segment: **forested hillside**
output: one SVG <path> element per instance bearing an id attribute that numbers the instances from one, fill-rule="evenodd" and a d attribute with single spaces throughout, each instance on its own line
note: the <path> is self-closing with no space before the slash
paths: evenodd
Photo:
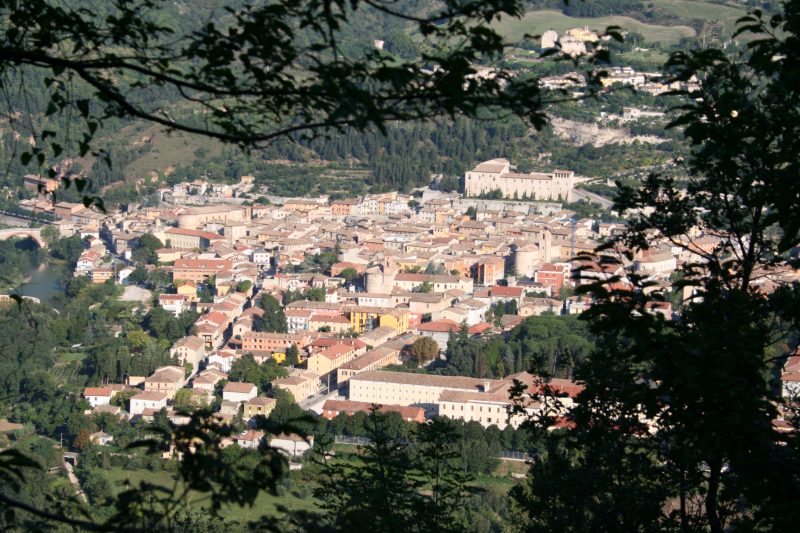
<path id="1" fill-rule="evenodd" d="M 85 173 L 110 204 L 141 199 L 154 190 L 157 183 L 148 180 L 151 175 L 169 176 L 169 182 L 206 176 L 216 180 L 233 180 L 250 173 L 277 195 L 326 194 L 350 196 L 369 191 L 406 190 L 429 184 L 433 173 L 456 177 L 481 160 L 506 156 L 522 169 L 566 167 L 586 176 L 616 177 L 617 173 L 663 163 L 674 156 L 675 143 L 652 146 L 613 146 L 600 149 L 588 145 L 575 151 L 546 130 L 535 135 L 520 119 L 493 119 L 490 113 L 482 120 L 457 119 L 388 126 L 386 135 L 377 130 L 362 132 L 347 128 L 313 140 L 277 141 L 265 148 L 246 153 L 210 139 L 193 139 L 167 134 L 158 127 L 146 127 L 139 121 L 108 116 L 98 125 L 92 154 L 77 158 L 82 138 L 72 132 L 81 117 L 57 113 L 48 93 L 24 88 L 45 86 L 46 76 L 41 70 L 26 69 L 10 73 L 12 81 L 4 86 L 6 113 L 12 120 L 0 129 L 0 164 L 8 169 L 4 183 L 19 186 L 22 175 L 41 170 L 32 164 L 23 166 L 20 156 L 49 131 L 63 135 L 58 158 L 48 152 L 43 166 L 59 165 L 73 173 Z M 425 51 L 410 22 L 372 9 L 360 10 L 357 23 L 342 24 L 337 35 L 343 54 L 357 56 L 375 48 L 375 41 L 383 41 L 383 49 L 399 58 L 413 58 Z M 158 21 L 181 33 L 194 29 L 210 18 L 226 19 L 225 7 L 241 7 L 241 0 L 221 2 L 204 1 L 163 4 Z M 647 17 L 647 3 L 625 0 L 563 3 L 555 0 L 530 2 L 533 9 L 557 7 L 569 16 L 592 17 L 611 14 Z M 201 126 L 203 117 L 194 113 L 176 91 L 153 85 L 132 88 L 134 99 L 150 102 Z M 593 118 L 599 111 L 618 112 L 624 100 L 611 98 L 604 104 L 578 104 L 553 112 Z M 439 4 L 432 0 L 402 0 L 392 7 L 399 12 L 415 16 L 427 14 Z M 567 63 L 542 62 L 526 67 L 532 74 L 541 75 L 570 69 Z M 72 90 L 78 95 L 86 94 L 86 107 L 94 108 L 87 86 L 76 81 Z M 62 199 L 76 201 L 80 196 L 75 190 L 61 191 Z M 25 121 L 13 120 L 24 115 Z M 628 93 L 627 98 L 639 101 Z"/>

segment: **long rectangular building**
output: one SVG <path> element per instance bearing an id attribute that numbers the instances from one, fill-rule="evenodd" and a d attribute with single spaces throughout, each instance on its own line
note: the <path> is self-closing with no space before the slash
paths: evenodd
<path id="1" fill-rule="evenodd" d="M 408 405 L 419 405 L 435 415 L 438 411 L 437 407 L 441 393 L 447 390 L 467 392 L 492 392 L 508 385 L 505 381 L 455 376 L 447 376 L 375 370 L 350 376 L 349 400 L 381 404 Z"/>
<path id="2" fill-rule="evenodd" d="M 572 171 L 556 170 L 550 173 L 534 172 L 525 174 L 514 172 L 508 160 L 504 159 L 494 159 L 480 164 L 472 170 L 465 173 L 465 195 L 469 197 L 475 197 L 499 190 L 505 199 L 522 199 L 555 201 L 560 200 L 569 201 L 571 192 L 574 186 L 575 177 Z"/>

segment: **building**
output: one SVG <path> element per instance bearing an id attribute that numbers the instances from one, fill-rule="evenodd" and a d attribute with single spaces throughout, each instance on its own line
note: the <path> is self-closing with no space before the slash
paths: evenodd
<path id="1" fill-rule="evenodd" d="M 197 336 L 190 336 L 182 338 L 175 342 L 170 350 L 170 357 L 176 357 L 181 365 L 191 364 L 194 372 L 198 370 L 200 364 L 205 357 L 205 343 L 203 339 Z"/>
<path id="2" fill-rule="evenodd" d="M 265 436 L 265 433 L 260 431 L 249 429 L 241 434 L 234 437 L 233 438 L 236 444 L 243 448 L 252 449 L 258 449 Z"/>
<path id="3" fill-rule="evenodd" d="M 277 399 L 258 396 L 245 402 L 243 408 L 243 416 L 246 421 L 260 415 L 261 416 L 268 417 L 277 404 Z"/>
<path id="4" fill-rule="evenodd" d="M 252 383 L 234 382 L 228 382 L 223 389 L 223 400 L 235 402 L 246 402 L 257 397 L 257 389 L 256 385 Z"/>
<path id="5" fill-rule="evenodd" d="M 144 388 L 146 392 L 162 392 L 166 394 L 169 399 L 173 399 L 177 391 L 185 385 L 185 368 L 174 366 L 165 366 L 156 369 L 153 374 L 144 379 Z"/>
<path id="6" fill-rule="evenodd" d="M 480 164 L 471 171 L 465 172 L 465 196 L 475 197 L 497 191 L 506 199 L 522 199 L 556 201 L 560 200 L 564 201 L 569 200 L 575 181 L 574 172 L 558 170 L 548 173 L 535 172 L 526 174 L 512 172 L 512 167 L 507 159 L 494 159 Z"/>
<path id="7" fill-rule="evenodd" d="M 177 317 L 182 313 L 191 307 L 187 297 L 179 294 L 159 294 L 158 299 L 158 303 L 160 307 Z"/>
<path id="8" fill-rule="evenodd" d="M 163 408 L 166 408 L 169 397 L 167 393 L 162 391 L 146 391 L 133 396 L 130 400 L 130 405 L 129 412 L 132 416 L 141 415 L 145 409 L 152 409 L 158 411 Z"/>
<path id="9" fill-rule="evenodd" d="M 84 398 L 88 401 L 92 408 L 102 405 L 109 405 L 114 395 L 114 390 L 109 387 L 88 387 L 84 389 Z"/>
<path id="10" fill-rule="evenodd" d="M 50 178 L 46 178 L 36 175 L 29 175 L 31 174 L 23 176 L 23 183 L 24 189 L 39 194 L 47 194 L 52 192 L 59 188 L 59 180 Z"/>
<path id="11" fill-rule="evenodd" d="M 534 279 L 535 282 L 551 289 L 551 294 L 557 294 L 560 289 L 569 282 L 570 276 L 570 267 L 568 263 L 545 263 L 535 272 Z"/>
<path id="12" fill-rule="evenodd" d="M 483 285 L 494 285 L 505 278 L 505 260 L 501 257 L 487 257 L 481 259 L 475 266 L 476 273 L 475 278 L 477 283 Z"/>
<path id="13" fill-rule="evenodd" d="M 435 341 L 441 350 L 446 350 L 450 335 L 460 332 L 461 324 L 447 319 L 441 319 L 419 324 L 415 327 L 419 335 L 429 337 Z"/>
<path id="14" fill-rule="evenodd" d="M 314 372 L 301 370 L 297 369 L 293 369 L 290 377 L 276 379 L 272 382 L 272 386 L 286 391 L 290 393 L 296 402 L 302 401 L 316 394 L 320 389 L 320 376 Z"/>
<path id="15" fill-rule="evenodd" d="M 91 270 L 91 279 L 93 284 L 100 284 L 104 283 L 110 279 L 114 280 L 114 267 L 109 264 L 98 266 Z"/>
<path id="16" fill-rule="evenodd" d="M 252 207 L 246 206 L 218 205 L 207 206 L 183 209 L 178 215 L 178 227 L 183 229 L 188 228 L 199 228 L 204 226 L 210 222 L 217 222 L 221 223 L 236 222 L 248 220 L 252 217 Z"/>
<path id="17" fill-rule="evenodd" d="M 348 382 L 351 377 L 361 373 L 379 369 L 392 364 L 400 364 L 399 354 L 400 356 L 400 349 L 387 346 L 380 346 L 344 364 L 337 369 L 337 385 L 340 389 Z"/>
<path id="18" fill-rule="evenodd" d="M 196 283 L 202 283 L 208 278 L 216 275 L 223 271 L 233 269 L 233 262 L 229 260 L 219 259 L 177 259 L 173 267 L 173 281 L 190 281 Z"/>
<path id="19" fill-rule="evenodd" d="M 220 241 L 225 241 L 224 237 L 218 234 L 199 230 L 176 228 L 169 228 L 164 233 L 165 242 L 169 242 L 169 247 L 193 250 L 204 250 L 210 246 L 213 242 Z"/>
<path id="20" fill-rule="evenodd" d="M 351 416 L 358 412 L 371 412 L 373 405 L 369 403 L 344 400 L 336 400 L 330 399 L 325 401 L 322 410 L 322 416 L 327 419 L 332 419 L 341 414 L 345 414 Z M 406 422 L 418 422 L 420 423 L 425 421 L 425 414 L 424 409 L 417 407 L 394 405 L 378 405 L 378 412 L 385 413 L 394 412 L 399 414 Z"/>
<path id="21" fill-rule="evenodd" d="M 242 350 L 245 352 L 283 352 L 293 344 L 301 350 L 310 343 L 311 339 L 309 335 L 301 333 L 290 334 L 286 333 L 252 332 L 245 333 L 242 337 Z"/>
<path id="22" fill-rule="evenodd" d="M 359 374 L 350 378 L 350 391 L 349 400 L 371 403 L 422 407 L 434 414 L 438 412 L 437 407 L 441 393 L 446 390 L 466 392 L 493 392 L 507 387 L 507 382 L 503 381 L 455 376 L 446 376 L 383 371 L 377 370 Z"/>
<path id="23" fill-rule="evenodd" d="M 314 437 L 310 435 L 306 438 L 296 434 L 280 434 L 270 438 L 268 442 L 269 446 L 276 449 L 290 457 L 299 457 L 303 455 L 313 447 Z"/>

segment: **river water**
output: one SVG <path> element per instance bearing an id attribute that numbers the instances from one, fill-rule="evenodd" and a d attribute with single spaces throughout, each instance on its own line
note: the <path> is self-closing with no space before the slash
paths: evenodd
<path id="1" fill-rule="evenodd" d="M 45 262 L 37 269 L 29 272 L 25 282 L 18 289 L 18 293 L 25 296 L 29 296 L 39 298 L 41 302 L 47 304 L 52 303 L 54 295 L 64 292 L 60 282 L 68 266 L 64 264 Z"/>

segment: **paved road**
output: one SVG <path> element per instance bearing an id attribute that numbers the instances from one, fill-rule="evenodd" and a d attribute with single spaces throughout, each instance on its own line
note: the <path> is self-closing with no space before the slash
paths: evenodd
<path id="1" fill-rule="evenodd" d="M 607 198 L 583 189 L 574 188 L 572 192 L 573 196 L 573 201 L 577 201 L 582 199 L 591 202 L 597 203 L 605 209 L 611 209 L 613 205 L 613 201 Z"/>
<path id="2" fill-rule="evenodd" d="M 318 414 L 322 414 L 322 407 L 327 399 L 336 399 L 343 400 L 347 398 L 339 395 L 339 391 L 335 389 L 328 394 L 318 395 L 310 399 L 305 400 L 299 403 L 300 407 L 305 410 L 312 410 Z"/>

